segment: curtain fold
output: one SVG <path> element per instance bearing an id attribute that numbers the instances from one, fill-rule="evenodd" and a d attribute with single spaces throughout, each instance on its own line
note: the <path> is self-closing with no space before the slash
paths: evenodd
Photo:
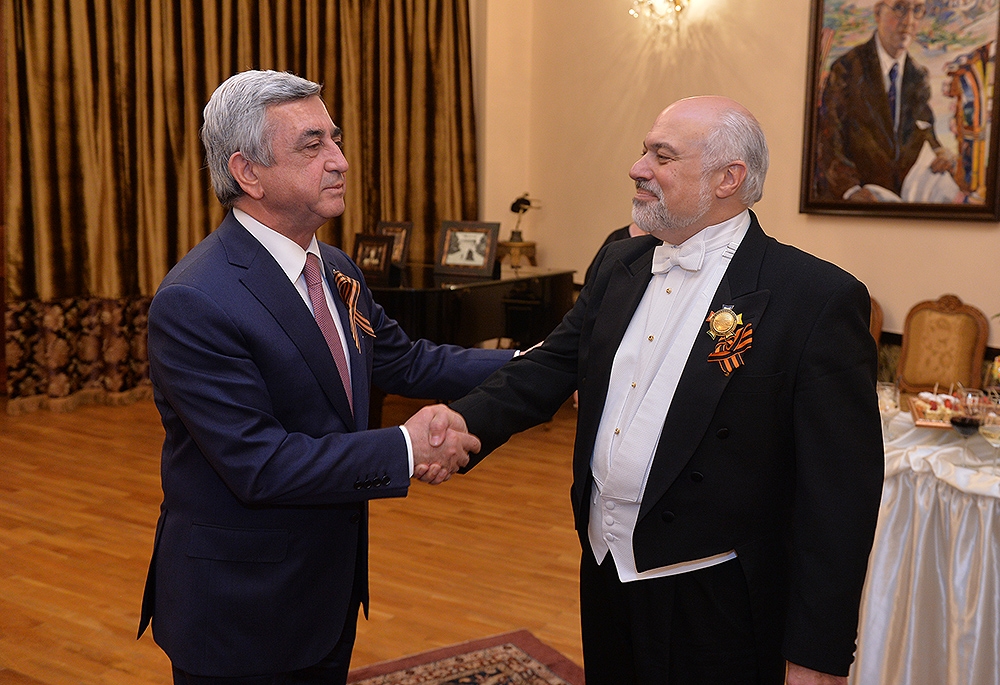
<path id="1" fill-rule="evenodd" d="M 13 0 L 3 18 L 9 135 L 6 206 L 8 404 L 32 396 L 65 397 L 81 391 L 84 381 L 43 383 L 58 366 L 29 332 L 45 329 L 29 317 L 56 302 L 127 302 L 126 311 L 140 311 L 170 267 L 220 222 L 224 212 L 213 196 L 199 139 L 202 109 L 212 91 L 231 74 L 250 68 L 287 70 L 324 84 L 323 96 L 334 121 L 344 129 L 348 162 L 347 212 L 320 229 L 320 238 L 350 250 L 355 233 L 372 232 L 379 220 L 414 221 L 411 258 L 430 263 L 435 253 L 434 231 L 442 219 L 477 219 L 474 126 L 467 3 L 430 0 L 145 0 L 131 4 L 112 0 Z M 120 392 L 148 383 L 148 379 L 113 373 L 104 382 L 106 392 Z M 144 345 L 127 345 L 144 354 Z M 142 325 L 128 329 L 145 335 Z"/>

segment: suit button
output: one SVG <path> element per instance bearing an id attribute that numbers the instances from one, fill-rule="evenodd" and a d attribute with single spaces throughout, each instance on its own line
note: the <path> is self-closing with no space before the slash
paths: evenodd
<path id="1" fill-rule="evenodd" d="M 349 519 L 351 523 L 358 523 L 360 520 L 360 514 L 358 513 L 353 513 Z"/>
<path id="2" fill-rule="evenodd" d="M 700 472 L 692 472 L 690 475 L 691 480 L 696 483 L 701 483 L 704 479 L 704 475 Z"/>
<path id="3" fill-rule="evenodd" d="M 673 522 L 675 518 L 675 514 L 670 511 L 664 511 L 661 515 L 662 520 L 667 523 Z"/>
<path id="4" fill-rule="evenodd" d="M 729 434 L 729 428 L 722 428 L 717 431 L 716 436 L 720 439 L 724 439 L 728 438 Z"/>
<path id="5" fill-rule="evenodd" d="M 363 483 L 359 478 L 354 484 L 353 488 L 357 490 L 362 489 L 363 485 Z"/>
<path id="6" fill-rule="evenodd" d="M 382 478 L 381 485 L 386 486 L 390 485 L 391 484 L 391 480 L 390 476 L 387 475 Z"/>
<path id="7" fill-rule="evenodd" d="M 369 489 L 372 487 L 373 483 L 371 479 L 366 479 L 363 485 L 364 489 Z"/>

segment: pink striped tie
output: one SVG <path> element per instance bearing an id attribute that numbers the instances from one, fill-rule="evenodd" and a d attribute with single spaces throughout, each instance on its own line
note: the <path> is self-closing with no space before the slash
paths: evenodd
<path id="1" fill-rule="evenodd" d="M 350 377 L 348 364 L 337 328 L 332 317 L 323 289 L 319 261 L 316 255 L 308 252 L 303 270 L 308 290 L 308 294 L 314 310 L 314 316 L 332 354 L 337 365 L 353 414 L 353 402 Z"/>

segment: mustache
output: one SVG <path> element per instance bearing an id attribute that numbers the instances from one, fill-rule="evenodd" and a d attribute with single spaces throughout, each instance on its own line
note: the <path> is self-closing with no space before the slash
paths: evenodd
<path id="1" fill-rule="evenodd" d="M 661 189 L 655 182 L 648 180 L 640 179 L 635 181 L 636 190 L 642 190 L 653 194 L 662 201 L 663 198 Z"/>

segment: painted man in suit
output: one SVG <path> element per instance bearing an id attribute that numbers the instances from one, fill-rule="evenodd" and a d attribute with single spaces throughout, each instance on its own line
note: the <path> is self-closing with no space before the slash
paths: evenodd
<path id="1" fill-rule="evenodd" d="M 579 412 L 573 464 L 572 502 L 582 546 L 581 599 L 583 645 L 587 685 L 745 685 L 787 683 L 844 683 L 854 653 L 860 598 L 880 500 L 883 466 L 880 420 L 876 402 L 876 350 L 868 330 L 869 297 L 865 286 L 837 267 L 766 236 L 749 207 L 760 198 L 768 163 L 767 143 L 755 118 L 740 105 L 721 96 L 681 100 L 662 111 L 644 140 L 644 153 L 630 170 L 636 186 L 633 219 L 649 236 L 614 242 L 604 248 L 573 309 L 540 346 L 510 362 L 469 395 L 451 404 L 484 446 L 472 465 L 515 433 L 545 420 L 578 388 Z"/>
<path id="2" fill-rule="evenodd" d="M 907 49 L 916 34 L 918 22 L 927 11 L 923 0 L 878 1 L 874 8 L 876 29 L 871 39 L 847 52 L 832 64 L 824 89 L 818 118 L 816 188 L 822 199 L 858 202 L 877 202 L 893 195 L 879 194 L 882 188 L 900 197 L 904 180 L 926 142 L 936 154 L 930 171 L 940 174 L 955 168 L 955 157 L 942 147 L 934 132 L 935 119 L 929 103 L 931 95 L 927 71 L 910 56 Z"/>
<path id="3" fill-rule="evenodd" d="M 218 88 L 206 107 L 202 138 L 216 195 L 231 210 L 220 226 L 171 269 L 152 301 L 149 316 L 149 352 L 156 403 L 166 432 L 161 469 L 163 500 L 143 603 L 140 636 L 152 617 L 154 638 L 172 660 L 175 683 L 345 683 L 354 641 L 359 604 L 367 607 L 367 500 L 406 495 L 411 475 L 439 483 L 468 460 L 467 450 L 479 447 L 476 438 L 447 429 L 448 416 L 438 408 L 424 408 L 401 427 L 368 427 L 369 390 L 372 380 L 387 391 L 418 397 L 458 397 L 510 359 L 510 352 L 463 349 L 410 340 L 373 299 L 357 266 L 340 250 L 317 241 L 314 233 L 326 220 L 343 213 L 347 162 L 341 149 L 341 134 L 321 101 L 319 85 L 286 73 L 251 71 L 235 75 Z"/>

